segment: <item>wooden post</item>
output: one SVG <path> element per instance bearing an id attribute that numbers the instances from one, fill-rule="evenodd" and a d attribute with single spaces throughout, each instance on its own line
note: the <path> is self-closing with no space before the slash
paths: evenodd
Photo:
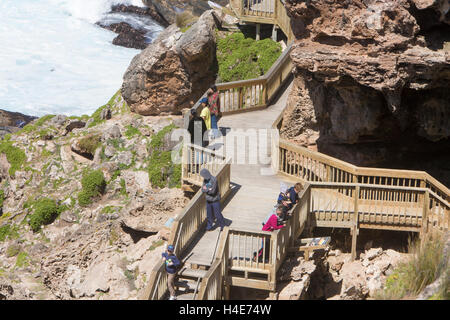
<path id="1" fill-rule="evenodd" d="M 356 258 L 356 252 L 357 236 L 359 232 L 358 227 L 358 215 L 359 217 L 358 210 L 358 203 L 360 188 L 361 187 L 357 186 L 355 188 L 355 193 L 354 198 L 355 196 L 354 203 L 354 223 L 352 229 L 352 246 L 351 257 L 353 262 Z"/>
<path id="2" fill-rule="evenodd" d="M 276 24 L 273 25 L 272 36 L 272 40 L 276 42 L 277 42 L 277 32 L 278 28 Z"/>
<path id="3" fill-rule="evenodd" d="M 259 41 L 260 39 L 260 27 L 261 25 L 257 23 L 256 26 L 256 40 Z"/>
<path id="4" fill-rule="evenodd" d="M 425 238 L 423 237 L 428 231 L 428 223 L 429 203 L 429 199 L 430 201 L 429 195 L 429 191 L 427 190 L 424 194 L 423 198 L 424 200 L 423 207 L 422 222 L 421 235 L 421 239 Z"/>

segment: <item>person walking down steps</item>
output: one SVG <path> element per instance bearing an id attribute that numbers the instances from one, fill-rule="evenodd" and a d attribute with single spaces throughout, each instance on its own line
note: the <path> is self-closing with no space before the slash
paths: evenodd
<path id="1" fill-rule="evenodd" d="M 164 261 L 165 261 L 165 268 L 168 275 L 168 288 L 170 293 L 170 297 L 169 300 L 176 300 L 176 291 L 174 285 L 175 279 L 177 275 L 177 272 L 181 263 L 174 253 L 174 249 L 173 245 L 168 245 L 166 252 L 161 253 Z"/>
<path id="2" fill-rule="evenodd" d="M 204 179 L 201 191 L 205 193 L 206 199 L 207 221 L 206 231 L 209 231 L 213 229 L 213 224 L 215 218 L 221 231 L 222 231 L 225 226 L 225 222 L 223 216 L 221 212 L 220 199 L 220 192 L 218 184 L 217 178 L 212 175 L 208 170 L 204 168 L 200 172 L 200 174 Z"/>

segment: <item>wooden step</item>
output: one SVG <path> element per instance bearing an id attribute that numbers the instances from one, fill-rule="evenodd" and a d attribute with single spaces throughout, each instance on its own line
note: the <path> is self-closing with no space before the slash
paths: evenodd
<path id="1" fill-rule="evenodd" d="M 194 298 L 194 294 L 193 292 L 191 293 L 184 293 L 176 296 L 177 300 L 193 300 Z"/>
<path id="2" fill-rule="evenodd" d="M 178 290 L 182 290 L 184 292 L 192 291 L 192 292 L 196 290 L 197 286 L 197 280 L 191 279 L 187 279 L 181 278 L 179 277 L 178 281 L 175 282 L 175 286 Z"/>
<path id="3" fill-rule="evenodd" d="M 191 269 L 183 267 L 178 273 L 179 277 L 184 278 L 191 278 L 196 280 L 196 279 L 200 278 L 204 278 L 204 277 L 208 271 L 207 270 L 195 269 Z"/>

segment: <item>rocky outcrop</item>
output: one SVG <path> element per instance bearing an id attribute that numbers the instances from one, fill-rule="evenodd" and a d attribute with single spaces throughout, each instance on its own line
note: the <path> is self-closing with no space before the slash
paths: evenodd
<path id="1" fill-rule="evenodd" d="M 217 66 L 215 55 L 215 33 L 216 23 L 213 11 L 209 11 L 204 13 L 190 29 L 183 33 L 174 25 L 164 30 L 154 42 L 133 59 L 124 76 L 124 81 L 122 85 L 122 94 L 132 111 L 142 115 L 179 114 L 183 108 L 190 107 L 190 102 L 195 101 L 204 93 L 210 84 L 214 82 Z"/>
<path id="2" fill-rule="evenodd" d="M 304 145 L 358 165 L 369 166 L 393 166 L 429 170 L 423 167 L 427 155 L 438 155 L 442 157 L 450 147 L 450 89 L 450 54 L 444 49 L 449 33 L 445 18 L 448 13 L 448 1 L 371 0 L 367 1 L 288 1 L 286 4 L 296 38 L 291 56 L 296 68 L 296 74 L 281 130 L 282 136 Z M 423 23 L 426 9 L 442 13 L 435 16 L 431 27 Z M 422 158 L 421 163 L 410 163 L 412 158 Z"/>
<path id="3" fill-rule="evenodd" d="M 207 1 L 201 0 L 143 0 L 144 4 L 146 4 L 149 8 L 153 9 L 161 15 L 167 21 L 171 24 L 176 23 L 176 15 L 184 11 L 189 11 L 195 16 L 200 16 L 206 11 L 211 9 Z M 228 0 L 216 0 L 214 2 L 220 5 L 225 6 L 228 4 Z"/>
<path id="4" fill-rule="evenodd" d="M 22 127 L 37 118 L 36 117 L 25 115 L 20 113 L 7 111 L 0 109 L 0 138 L 9 133 L 16 132 L 21 128 L 18 127 L 20 123 L 22 123 Z"/>

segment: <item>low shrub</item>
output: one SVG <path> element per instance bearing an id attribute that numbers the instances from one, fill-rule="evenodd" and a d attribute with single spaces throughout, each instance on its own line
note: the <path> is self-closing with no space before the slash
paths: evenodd
<path id="1" fill-rule="evenodd" d="M 9 163 L 11 166 L 9 170 L 10 177 L 14 177 L 17 170 L 21 169 L 22 165 L 24 164 L 26 160 L 26 156 L 25 152 L 21 149 L 17 147 L 13 146 L 12 142 L 10 141 L 1 141 L 0 144 L 0 152 L 5 154 Z"/>
<path id="2" fill-rule="evenodd" d="M 52 223 L 59 214 L 59 209 L 57 204 L 55 200 L 48 198 L 41 198 L 35 202 L 33 206 L 34 212 L 29 218 L 28 223 L 33 231 L 36 232 L 40 230 L 42 225 L 46 225 Z"/>
<path id="3" fill-rule="evenodd" d="M 0 189 L 0 208 L 4 207 L 3 206 L 3 204 L 5 199 L 4 190 L 2 189 Z"/>
<path id="4" fill-rule="evenodd" d="M 245 38 L 243 33 L 238 32 L 230 35 L 217 41 L 217 57 L 219 68 L 219 76 L 222 81 L 226 82 L 256 78 L 265 74 L 281 54 L 282 50 L 280 44 L 270 39 L 266 39 L 257 41 L 251 38 Z"/>
<path id="5" fill-rule="evenodd" d="M 131 125 L 127 125 L 129 126 L 126 126 L 125 136 L 129 139 L 133 138 L 136 135 L 140 135 L 140 133 L 139 129 L 136 128 Z"/>
<path id="6" fill-rule="evenodd" d="M 78 145 L 83 153 L 87 153 L 92 155 L 93 156 L 94 155 L 96 150 L 100 145 L 100 136 L 97 134 L 93 134 L 85 137 L 79 140 Z"/>
<path id="7" fill-rule="evenodd" d="M 15 244 L 11 244 L 11 245 L 7 247 L 6 254 L 6 256 L 10 258 L 10 257 L 14 257 L 14 256 L 18 255 L 21 249 L 20 245 Z"/>
<path id="8" fill-rule="evenodd" d="M 186 31 L 186 28 L 194 23 L 198 20 L 198 17 L 195 17 L 191 12 L 186 10 L 186 11 L 183 12 L 176 15 L 176 19 L 175 17 L 177 27 L 183 30 L 184 28 Z M 186 32 L 184 31 L 183 31 L 181 32 Z"/>
<path id="9" fill-rule="evenodd" d="M 448 272 L 448 262 L 444 259 L 443 251 L 445 243 L 442 237 L 436 236 L 429 236 L 421 242 L 417 241 L 410 244 L 408 250 L 413 256 L 406 262 L 399 264 L 391 275 L 386 280 L 385 286 L 383 290 L 377 293 L 376 298 L 381 299 L 400 299 L 406 297 L 412 297 L 416 296 L 428 285 L 435 281 L 444 272 Z M 448 281 L 443 284 L 444 288 L 440 289 L 448 297 Z"/>
<path id="10" fill-rule="evenodd" d="M 163 188 L 167 186 L 172 187 L 181 187 L 181 164 L 173 164 L 171 157 L 171 151 L 163 151 L 164 138 L 166 134 L 170 133 L 176 127 L 174 124 L 167 126 L 154 135 L 150 143 L 151 153 L 148 164 L 150 181 L 153 187 Z"/>
<path id="11" fill-rule="evenodd" d="M 22 251 L 17 255 L 16 262 L 16 267 L 22 268 L 27 266 L 29 265 L 29 261 L 28 255 L 27 253 Z"/>
<path id="12" fill-rule="evenodd" d="M 78 196 L 78 201 L 81 206 L 86 206 L 92 203 L 92 198 L 99 196 L 104 193 L 106 186 L 106 181 L 103 172 L 100 170 L 88 170 L 83 173 L 82 181 L 82 189 Z"/>
<path id="13" fill-rule="evenodd" d="M 7 239 L 17 239 L 19 236 L 18 229 L 19 228 L 15 225 L 6 224 L 0 227 L 0 242 L 2 242 L 6 240 Z"/>

